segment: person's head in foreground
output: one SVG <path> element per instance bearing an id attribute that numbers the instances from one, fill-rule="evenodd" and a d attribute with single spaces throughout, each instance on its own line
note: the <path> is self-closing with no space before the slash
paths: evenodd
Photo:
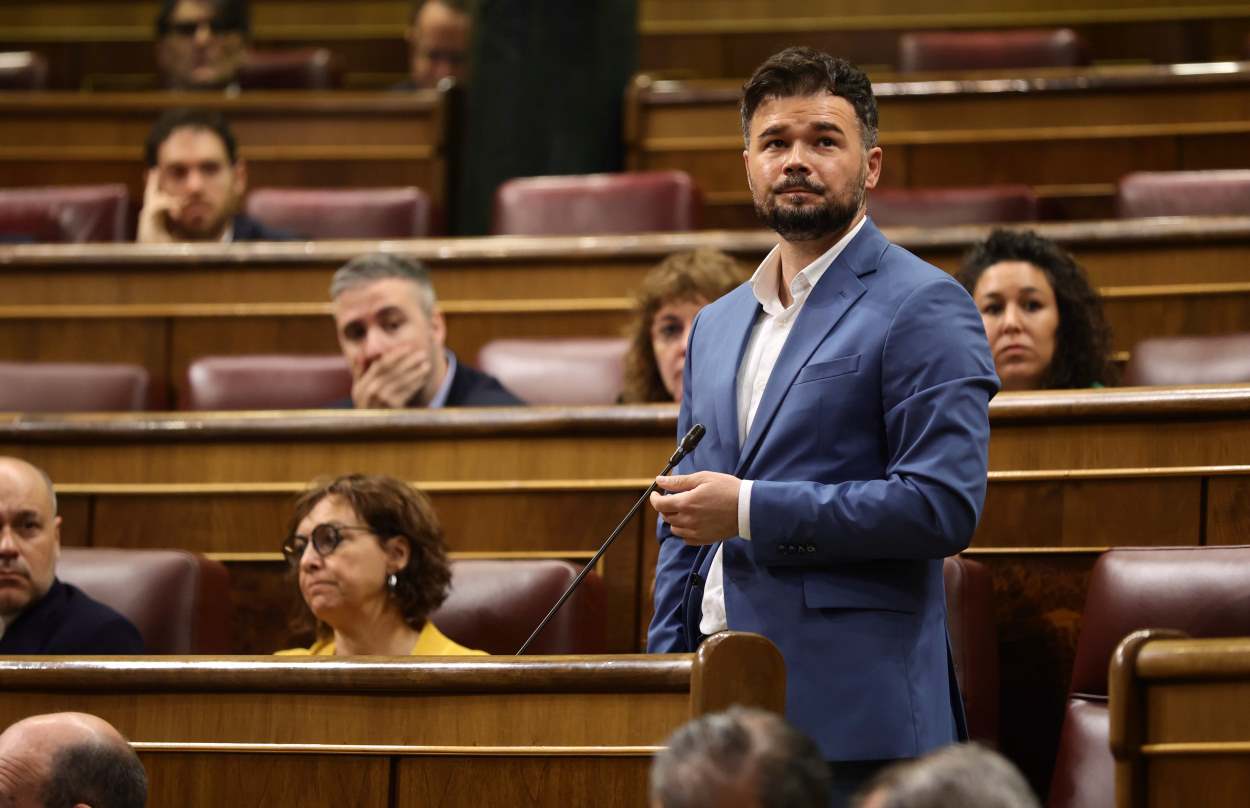
<path id="1" fill-rule="evenodd" d="M 109 724 L 96 716 L 80 713 L 58 713 L 27 718 L 13 724 L 0 734 L 0 804 L 14 808 L 144 808 L 147 796 L 147 780 L 142 764 L 125 739 Z"/>
<path id="2" fill-rule="evenodd" d="M 830 798 L 830 771 L 814 742 L 788 725 L 782 717 L 766 711 L 735 706 L 723 712 L 702 716 L 683 725 L 666 742 L 667 748 L 656 755 L 650 771 L 650 798 L 652 808 L 711 808 L 715 806 L 734 806 L 738 808 L 826 808 Z"/>
<path id="3" fill-rule="evenodd" d="M 464 79 L 468 63 L 468 53 L 472 22 L 466 0 L 413 0 L 407 37 L 410 51 L 410 74 L 412 85 L 417 89 L 434 89 L 445 77 L 460 81 Z"/>
<path id="4" fill-rule="evenodd" d="M 901 762 L 885 769 L 864 787 L 855 804 L 857 808 L 1040 808 L 1039 802 L 1022 775 L 1010 762 L 996 752 L 976 744 L 954 744 L 940 749 L 918 759 Z"/>
<path id="5" fill-rule="evenodd" d="M 1115 370 L 1110 361 L 1110 330 L 1105 320 L 1100 299 L 1072 255 L 1053 242 L 1029 231 L 998 230 L 970 249 L 957 276 L 980 310 L 995 365 L 1004 390 L 1084 388 L 1115 383 Z"/>
<path id="6" fill-rule="evenodd" d="M 625 366 L 625 382 L 622 400 L 627 403 L 680 401 L 682 396 L 683 372 L 690 324 L 700 309 L 740 285 L 748 277 L 744 268 L 729 255 L 709 248 L 701 248 L 694 251 L 671 255 L 647 273 L 637 294 L 634 319 L 628 329 L 629 345 Z"/>
<path id="7" fill-rule="evenodd" d="M 190 241 L 217 242 L 227 238 L 243 199 L 247 185 L 246 165 L 239 156 L 235 137 L 224 118 L 218 112 L 182 109 L 166 112 L 154 125 L 144 145 L 147 170 L 145 195 L 139 223 L 138 242 L 159 243 Z"/>
<path id="8" fill-rule="evenodd" d="M 156 20 L 156 54 L 163 85 L 170 90 L 210 90 L 228 88 L 236 82 L 239 69 L 244 60 L 250 29 L 247 0 L 164 0 Z"/>
<path id="9" fill-rule="evenodd" d="M 308 652 L 315 654 L 362 655 L 458 654 L 471 653 L 444 637 L 427 618 L 445 601 L 452 577 L 440 527 L 427 497 L 407 483 L 389 476 L 352 474 L 317 482 L 298 499 L 282 549 L 294 575 L 303 600 L 302 623 L 315 625 L 317 641 Z"/>
<path id="10" fill-rule="evenodd" d="M 849 62 L 807 47 L 791 47 L 767 59 L 744 86 L 740 111 L 747 177 L 757 215 L 788 242 L 827 242 L 826 248 L 848 231 L 865 212 L 866 191 L 876 186 L 880 174 L 882 150 L 877 145 L 878 108 L 866 74 Z"/>

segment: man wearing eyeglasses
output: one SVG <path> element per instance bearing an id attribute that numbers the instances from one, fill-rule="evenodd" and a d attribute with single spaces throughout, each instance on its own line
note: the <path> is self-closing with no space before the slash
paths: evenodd
<path id="1" fill-rule="evenodd" d="M 246 0 L 164 0 L 156 22 L 157 42 L 156 55 L 164 86 L 172 90 L 237 90 L 237 75 L 244 58 L 249 32 L 249 13 Z"/>

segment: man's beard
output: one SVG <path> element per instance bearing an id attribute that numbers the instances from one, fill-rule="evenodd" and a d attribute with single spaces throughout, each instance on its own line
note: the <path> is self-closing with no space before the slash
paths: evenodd
<path id="1" fill-rule="evenodd" d="M 855 219 L 864 203 L 867 166 L 865 162 L 846 195 L 829 199 L 824 197 L 827 188 L 812 183 L 805 175 L 795 175 L 772 190 L 763 203 L 754 200 L 754 209 L 760 219 L 787 241 L 803 241 L 816 240 L 846 230 Z M 797 189 L 809 191 L 822 197 L 817 203 L 795 207 L 778 205 L 777 198 L 788 191 Z"/>
<path id="2" fill-rule="evenodd" d="M 215 241 L 220 239 L 231 222 L 237 207 L 237 203 L 229 203 L 214 216 L 197 227 L 170 217 L 167 223 L 167 228 L 172 236 L 177 240 L 194 242 L 201 241 Z"/>

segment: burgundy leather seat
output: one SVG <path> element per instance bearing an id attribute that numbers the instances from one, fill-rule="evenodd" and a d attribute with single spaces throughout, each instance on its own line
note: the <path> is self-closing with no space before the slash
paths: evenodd
<path id="1" fill-rule="evenodd" d="M 1135 172 L 1121 178 L 1117 185 L 1116 208 L 1120 218 L 1197 215 L 1250 215 L 1250 169 L 1227 170 L 1156 172 Z"/>
<path id="2" fill-rule="evenodd" d="M 877 225 L 882 227 L 903 226 L 934 227 L 975 224 L 1035 221 L 1038 215 L 1038 201 L 1031 188 L 1027 186 L 1004 185 L 960 188 L 878 188 L 870 192 L 868 202 L 869 213 Z"/>
<path id="3" fill-rule="evenodd" d="M 349 396 L 351 389 L 351 375 L 346 361 L 340 354 L 328 355 L 254 355 L 201 357 L 189 365 L 184 408 L 192 410 L 251 410 L 319 408 Z"/>
<path id="4" fill-rule="evenodd" d="M 431 233 L 431 205 L 429 197 L 416 187 L 353 189 L 261 189 L 250 193 L 247 202 L 247 213 L 267 225 L 313 239 L 396 239 L 425 237 Z"/>
<path id="5" fill-rule="evenodd" d="M 512 179 L 502 184 L 495 193 L 493 233 L 503 235 L 585 235 L 696 230 L 701 216 L 702 198 L 690 175 L 680 171 L 533 177 Z"/>
<path id="6" fill-rule="evenodd" d="M 96 186 L 64 186 L 0 189 L 0 235 L 11 238 L 15 236 L 39 242 L 69 243 L 126 241 L 129 198 L 126 187 L 122 183 Z"/>
<path id="7" fill-rule="evenodd" d="M 1109 746 L 1108 691 L 1107 675 L 1111 656 L 1121 640 L 1134 631 L 1146 628 L 1178 629 L 1194 637 L 1244 636 L 1250 633 L 1250 545 L 1160 548 L 1116 548 L 1101 555 L 1092 572 L 1077 646 L 1066 713 L 1048 803 L 1049 808 L 1105 808 L 1114 804 L 1114 765 Z"/>
<path id="8" fill-rule="evenodd" d="M 230 625 L 232 610 L 228 572 L 222 564 L 197 554 L 180 550 L 150 550 L 78 547 L 63 547 L 57 565 L 57 576 L 119 612 L 137 626 L 149 654 L 216 654 L 231 652 Z"/>
<path id="9" fill-rule="evenodd" d="M 1133 347 L 1125 374 L 1125 384 L 1143 386 L 1168 386 L 1202 384 L 1229 384 L 1250 382 L 1250 332 L 1229 335 L 1153 338 L 1140 342 Z"/>
<path id="10" fill-rule="evenodd" d="M 272 90 L 295 89 L 320 90 L 337 89 L 341 83 L 342 69 L 339 59 L 326 48 L 302 48 L 283 50 L 250 50 L 237 75 L 239 86 L 246 90 Z"/>
<path id="11" fill-rule="evenodd" d="M 0 362 L 0 411 L 25 412 L 139 411 L 145 409 L 149 383 L 148 371 L 137 365 L 34 362 Z"/>
<path id="12" fill-rule="evenodd" d="M 42 90 L 46 88 L 48 68 L 46 59 L 39 53 L 28 51 L 0 52 L 0 90 Z"/>
<path id="13" fill-rule="evenodd" d="M 456 560 L 452 564 L 453 580 L 450 596 L 432 616 L 434 623 L 448 636 L 463 645 L 497 654 L 514 655 L 581 569 L 570 562 L 555 560 Z M 530 647 L 526 654 L 584 654 L 603 653 L 606 642 L 606 627 L 603 580 L 593 570 Z"/>
<path id="14" fill-rule="evenodd" d="M 913 72 L 1081 66 L 1090 63 L 1088 49 L 1082 38 L 1071 28 L 1017 29 L 978 31 L 926 31 L 904 33 L 899 40 L 899 72 Z"/>
<path id="15" fill-rule="evenodd" d="M 574 405 L 609 404 L 618 401 L 623 385 L 624 359 L 628 344 L 626 339 L 606 338 L 578 338 L 574 339 L 496 339 L 483 346 L 478 357 L 478 367 L 497 378 L 511 391 L 527 403 L 535 405 L 551 404 Z"/>
<path id="16" fill-rule="evenodd" d="M 944 559 L 943 570 L 951 648 L 964 705 L 971 739 L 996 747 L 999 737 L 999 675 L 998 642 L 991 575 L 988 568 L 976 561 L 959 556 Z"/>

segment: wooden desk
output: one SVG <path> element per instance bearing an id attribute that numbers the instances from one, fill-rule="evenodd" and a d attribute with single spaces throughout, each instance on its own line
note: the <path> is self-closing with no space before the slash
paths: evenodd
<path id="1" fill-rule="evenodd" d="M 1110 745 L 1116 761 L 1116 808 L 1147 808 L 1151 806 L 1201 805 L 1210 808 L 1242 806 L 1250 785 L 1250 638 L 1202 639 L 1176 638 L 1177 632 L 1143 631 L 1128 636 L 1112 658 L 1110 673 Z"/>
<path id="2" fill-rule="evenodd" d="M 142 201 L 144 185 L 143 145 L 152 123 L 168 107 L 191 106 L 219 111 L 229 120 L 249 169 L 249 187 L 359 187 L 416 185 L 428 193 L 437 207 L 446 201 L 447 94 L 428 91 L 410 94 L 255 92 L 231 99 L 217 94 L 139 93 L 0 93 L 0 171 L 5 187 L 125 182 L 135 205 Z"/>
<path id="3" fill-rule="evenodd" d="M 299 659 L 121 658 L 88 660 L 48 657 L 0 660 L 0 727 L 30 715 L 72 709 L 100 715 L 124 733 L 139 752 L 149 776 L 151 805 L 351 805 L 403 808 L 425 805 L 472 806 L 515 804 L 518 793 L 537 806 L 645 804 L 649 760 L 669 733 L 689 719 L 740 702 L 780 712 L 784 703 L 784 666 L 775 646 L 757 635 L 734 634 L 712 639 L 694 655 L 557 657 Z"/>
<path id="4" fill-rule="evenodd" d="M 1058 75 L 958 81 L 877 82 L 874 87 L 880 109 L 880 142 L 884 149 L 882 187 L 934 187 L 1021 183 L 1033 186 L 1050 218 L 1090 219 L 1111 217 L 1115 181 L 1131 171 L 1244 167 L 1245 139 L 1250 130 L 1250 64 L 1218 64 L 1127 67 Z M 628 93 L 626 125 L 627 163 L 631 170 L 680 168 L 691 173 L 706 197 L 708 227 L 746 227 L 755 221 L 742 170 L 742 138 L 738 116 L 740 81 L 650 81 L 643 77 Z"/>

